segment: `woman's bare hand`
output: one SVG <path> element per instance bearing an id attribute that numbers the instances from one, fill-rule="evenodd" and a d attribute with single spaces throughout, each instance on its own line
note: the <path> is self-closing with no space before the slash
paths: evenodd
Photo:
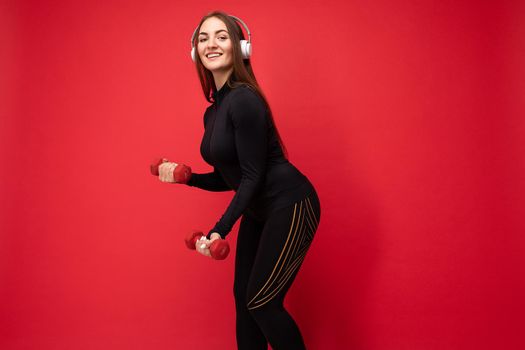
<path id="1" fill-rule="evenodd" d="M 163 182 L 172 183 L 177 183 L 174 179 L 174 171 L 178 164 L 173 162 L 169 162 L 165 159 L 163 159 L 163 163 L 159 165 L 158 170 L 159 168 L 159 180 Z"/>
<path id="2" fill-rule="evenodd" d="M 207 236 L 202 236 L 201 239 L 197 240 L 196 243 L 196 250 L 203 255 L 210 257 L 211 257 L 210 247 L 213 242 L 218 239 L 221 239 L 221 237 L 218 233 L 214 232 L 210 235 L 210 237 L 209 241 L 206 237 Z"/>

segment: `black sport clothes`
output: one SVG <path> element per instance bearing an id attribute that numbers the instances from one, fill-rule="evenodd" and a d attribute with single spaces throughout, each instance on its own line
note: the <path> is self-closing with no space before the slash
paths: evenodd
<path id="1" fill-rule="evenodd" d="M 246 211 L 258 218 L 264 218 L 271 212 L 299 201 L 312 192 L 313 186 L 305 176 L 285 158 L 272 122 L 262 98 L 246 84 L 231 89 L 227 81 L 220 90 L 213 92 L 214 103 L 207 108 L 204 115 L 204 124 L 205 130 L 200 149 L 203 159 L 214 168 L 213 172 L 202 174 L 193 173 L 188 185 L 211 191 L 227 191 L 232 189 L 236 192 L 224 214 L 208 234 L 208 239 L 212 232 L 218 232 L 224 239 L 241 215 Z"/>
<path id="2" fill-rule="evenodd" d="M 321 209 L 318 194 L 314 191 L 296 203 L 272 212 L 265 221 L 260 221 L 246 213 L 240 221 L 236 249 L 235 261 L 234 292 L 236 311 L 236 337 L 238 350 L 267 350 L 269 342 L 273 350 L 304 350 L 306 347 L 300 330 L 292 315 L 284 308 L 284 300 L 299 271 L 315 237 L 321 215 Z"/>

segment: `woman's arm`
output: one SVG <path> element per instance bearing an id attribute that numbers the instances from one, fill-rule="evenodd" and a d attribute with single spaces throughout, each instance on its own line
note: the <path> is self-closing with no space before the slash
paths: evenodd
<path id="1" fill-rule="evenodd" d="M 192 173 L 190 180 L 187 183 L 188 186 L 196 187 L 204 190 L 216 192 L 228 191 L 232 190 L 224 181 L 221 175 L 215 167 L 213 172 L 201 174 L 196 173 Z"/>
<path id="2" fill-rule="evenodd" d="M 212 232 L 217 232 L 224 238 L 231 230 L 234 224 L 244 212 L 257 192 L 263 184 L 266 174 L 267 148 L 267 139 L 269 122 L 267 117 L 266 108 L 263 102 L 256 93 L 250 90 L 244 89 L 237 92 L 236 96 L 232 96 L 232 101 L 229 110 L 233 125 L 236 148 L 241 171 L 241 180 L 238 188 L 233 198 L 221 219 L 218 221 L 213 229 L 208 232 L 208 238 Z"/>

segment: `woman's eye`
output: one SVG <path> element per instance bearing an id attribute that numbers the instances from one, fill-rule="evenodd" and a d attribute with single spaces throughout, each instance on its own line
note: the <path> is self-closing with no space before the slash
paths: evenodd
<path id="1" fill-rule="evenodd" d="M 206 40 L 206 38 L 203 38 L 198 41 L 201 42 L 202 42 Z M 228 38 L 226 37 L 219 37 L 219 39 L 224 39 L 224 40 Z"/>

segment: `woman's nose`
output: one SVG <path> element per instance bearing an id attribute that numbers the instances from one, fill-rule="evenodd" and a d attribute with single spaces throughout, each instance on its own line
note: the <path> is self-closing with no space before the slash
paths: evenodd
<path id="1" fill-rule="evenodd" d="M 211 39 L 211 37 L 208 41 L 208 47 L 215 47 L 217 46 L 215 40 L 217 39 Z"/>

